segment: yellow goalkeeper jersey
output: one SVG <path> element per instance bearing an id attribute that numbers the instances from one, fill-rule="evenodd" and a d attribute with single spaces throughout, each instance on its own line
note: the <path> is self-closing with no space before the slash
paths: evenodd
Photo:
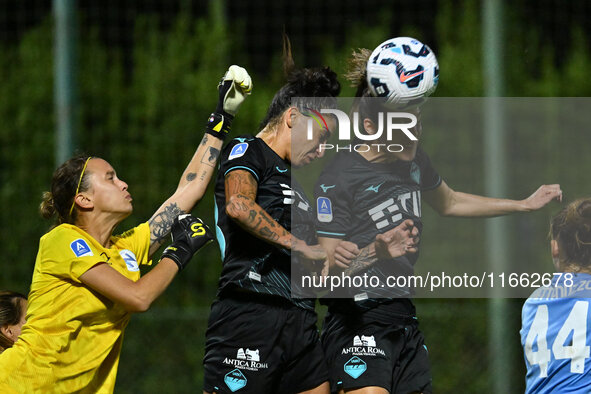
<path id="1" fill-rule="evenodd" d="M 144 223 L 119 236 L 112 236 L 110 249 L 105 248 L 83 230 L 73 225 L 63 224 L 53 229 L 41 238 L 33 275 L 26 319 L 21 335 L 13 347 L 0 354 L 0 393 L 113 393 L 124 331 L 131 315 L 120 305 L 86 287 L 79 279 L 82 274 L 97 264 L 104 262 L 131 280 L 137 281 L 140 277 L 139 265 L 150 263 L 148 256 L 150 243 L 149 224 Z"/>

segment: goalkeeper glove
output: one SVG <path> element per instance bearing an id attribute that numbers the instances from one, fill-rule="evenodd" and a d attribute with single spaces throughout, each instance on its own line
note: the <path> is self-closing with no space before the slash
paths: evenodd
<path id="1" fill-rule="evenodd" d="M 174 261 L 177 265 L 180 271 L 187 265 L 195 253 L 205 245 L 214 239 L 213 235 L 208 226 L 204 224 L 202 220 L 194 217 L 189 214 L 184 214 L 175 218 L 171 229 L 172 243 L 163 252 L 160 260 L 166 257 Z"/>
<path id="2" fill-rule="evenodd" d="M 245 69 L 236 65 L 232 65 L 225 74 L 218 85 L 219 97 L 215 112 L 210 115 L 206 127 L 206 132 L 214 136 L 223 140 L 230 130 L 232 121 L 240 106 L 245 99 L 252 91 L 252 82 L 250 77 Z"/>

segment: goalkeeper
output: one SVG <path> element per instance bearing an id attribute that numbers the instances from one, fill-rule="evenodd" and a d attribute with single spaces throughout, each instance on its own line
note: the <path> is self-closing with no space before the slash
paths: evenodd
<path id="1" fill-rule="evenodd" d="M 113 235 L 114 228 L 132 213 L 132 199 L 126 183 L 121 180 L 108 162 L 98 157 L 76 156 L 63 163 L 54 173 L 50 192 L 45 192 L 40 211 L 45 218 L 56 217 L 56 226 L 41 238 L 30 290 L 27 321 L 17 342 L 0 355 L 0 393 L 92 392 L 113 393 L 124 331 L 132 313 L 145 311 L 171 282 L 175 275 L 189 263 L 193 254 L 214 238 L 200 219 L 186 215 L 203 196 L 213 172 L 223 140 L 230 130 L 233 117 L 252 87 L 248 72 L 237 66 L 231 66 L 219 85 L 219 101 L 216 110 L 209 118 L 203 138 L 182 176 L 176 191 L 167 199 L 148 221 L 118 236 Z M 166 239 L 172 228 L 173 243 L 164 251 L 160 263 L 140 279 L 139 265 L 150 264 L 150 259 Z"/>

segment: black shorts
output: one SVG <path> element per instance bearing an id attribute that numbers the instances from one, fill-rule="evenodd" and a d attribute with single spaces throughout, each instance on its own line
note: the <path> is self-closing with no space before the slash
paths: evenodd
<path id="1" fill-rule="evenodd" d="M 336 392 L 342 389 L 351 389 L 372 386 L 385 388 L 391 393 L 410 393 L 417 392 L 432 393 L 431 376 L 427 350 L 422 333 L 418 329 L 418 322 L 412 318 L 406 318 L 395 324 L 372 321 L 363 322 L 363 319 L 352 319 L 329 313 L 325 319 L 322 337 L 322 342 L 329 368 L 331 391 Z"/>
<path id="2" fill-rule="evenodd" d="M 328 370 L 326 366 L 317 328 L 317 317 L 314 312 L 305 310 L 277 297 L 262 297 L 252 293 L 242 293 L 240 299 L 235 297 L 217 300 L 213 303 L 206 333 L 206 345 L 204 361 L 204 388 L 205 392 L 228 393 L 296 393 L 314 388 L 328 380 Z"/>

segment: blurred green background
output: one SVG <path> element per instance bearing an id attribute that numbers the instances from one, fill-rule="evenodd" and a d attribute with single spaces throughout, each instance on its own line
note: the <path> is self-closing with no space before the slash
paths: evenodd
<path id="1" fill-rule="evenodd" d="M 163 200 L 172 193 L 185 166 L 201 138 L 205 121 L 216 104 L 216 84 L 230 63 L 247 67 L 254 80 L 254 93 L 242 107 L 233 127 L 235 134 L 255 133 L 273 94 L 282 83 L 281 34 L 284 28 L 291 38 L 297 66 L 329 65 L 341 75 L 352 48 L 373 48 L 387 38 L 404 35 L 418 38 L 435 49 L 442 72 L 436 97 L 480 96 L 484 95 L 482 17 L 483 3 L 469 0 L 449 1 L 309 1 L 195 1 L 186 0 L 104 1 L 73 1 L 76 11 L 76 149 L 109 160 L 134 196 L 134 213 L 118 229 L 122 231 L 148 219 Z M 39 237 L 51 226 L 37 214 L 42 192 L 48 189 L 55 165 L 54 62 L 54 23 L 51 1 L 0 0 L 0 180 L 0 233 L 5 257 L 0 261 L 0 288 L 28 293 Z M 201 391 L 204 335 L 210 302 L 214 299 L 221 265 L 218 248 L 209 245 L 175 281 L 149 312 L 134 316 L 126 333 L 116 387 L 118 393 L 192 393 Z M 505 73 L 505 96 L 589 96 L 591 92 L 590 26 L 585 23 L 591 15 L 591 3 L 584 1 L 518 1 L 504 2 L 502 56 Z M 416 301 L 419 318 L 429 346 L 436 393 L 487 393 L 491 385 L 487 299 L 431 299 Z M 574 141 L 563 141 L 559 127 L 541 136 L 516 136 L 506 143 L 510 153 L 509 198 L 525 198 L 542 183 L 561 182 L 567 200 L 591 194 L 583 176 L 591 164 L 591 137 L 583 130 Z M 484 194 L 482 159 L 485 148 L 479 126 L 471 133 L 453 136 L 454 144 L 446 144 L 445 135 L 430 135 L 427 129 L 422 143 L 441 175 L 454 189 Z M 423 209 L 425 226 L 421 259 L 485 259 L 484 220 L 459 220 L 440 218 L 429 208 Z M 549 216 L 560 207 L 557 203 L 534 214 L 510 218 L 510 260 L 533 259 L 548 262 L 546 233 Z M 505 320 L 512 334 L 508 344 L 515 368 L 505 377 L 516 393 L 524 390 L 524 369 L 518 332 L 522 299 L 510 300 Z M 213 198 L 209 192 L 193 213 L 213 224 Z M 344 97 L 355 93 L 342 78 Z"/>

